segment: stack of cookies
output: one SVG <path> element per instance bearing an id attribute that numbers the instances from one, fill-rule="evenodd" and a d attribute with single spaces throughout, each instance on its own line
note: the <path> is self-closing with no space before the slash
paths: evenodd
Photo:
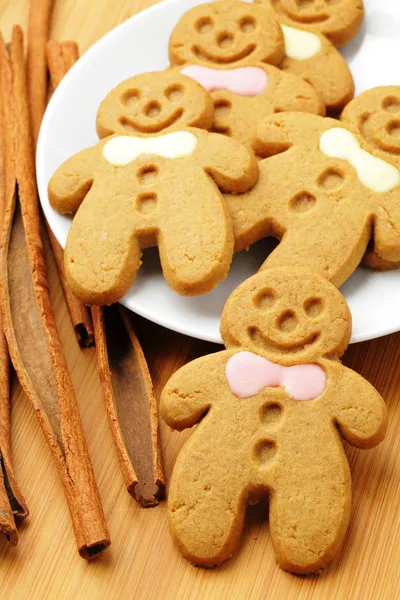
<path id="1" fill-rule="evenodd" d="M 199 295 L 211 291 L 228 274 L 233 254 L 270 235 L 280 241 L 256 274 L 239 286 L 226 301 L 220 328 L 227 350 L 194 361 L 178 371 L 167 384 L 161 398 L 161 415 L 171 427 L 180 430 L 202 421 L 178 456 L 170 486 L 169 505 L 171 532 L 182 553 L 195 565 L 218 566 L 238 549 L 246 506 L 266 496 L 269 500 L 271 537 L 280 567 L 295 573 L 314 573 L 327 565 L 341 545 L 348 525 L 351 500 L 351 478 L 341 438 L 360 448 L 374 447 L 385 437 L 387 407 L 370 383 L 340 363 L 351 336 L 351 314 L 338 289 L 362 262 L 374 270 L 400 267 L 400 86 L 376 88 L 354 98 L 354 84 L 349 68 L 336 47 L 349 41 L 357 32 L 363 17 L 362 0 L 325 1 L 261 0 L 253 4 L 232 0 L 220 0 L 190 9 L 171 32 L 169 48 L 170 67 L 166 71 L 136 75 L 116 86 L 101 103 L 95 120 L 100 141 L 64 162 L 49 181 L 49 200 L 60 214 L 75 213 L 65 249 L 65 269 L 72 291 L 88 305 L 105 305 L 118 301 L 132 285 L 141 262 L 142 248 L 158 246 L 163 273 L 168 284 L 180 295 Z"/>

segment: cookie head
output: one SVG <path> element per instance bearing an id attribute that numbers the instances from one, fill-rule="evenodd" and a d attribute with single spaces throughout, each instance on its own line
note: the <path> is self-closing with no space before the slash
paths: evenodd
<path id="1" fill-rule="evenodd" d="M 382 158 L 400 167 L 400 86 L 381 86 L 362 93 L 348 104 L 341 115 L 341 120 L 352 125 L 370 146 L 381 153 Z"/>
<path id="2" fill-rule="evenodd" d="M 281 22 L 294 27 L 298 26 L 307 30 L 324 34 L 336 45 L 341 45 L 347 43 L 356 33 L 361 23 L 363 16 L 363 4 L 362 0 L 255 0 L 259 3 L 273 9 Z"/>
<path id="3" fill-rule="evenodd" d="M 351 330 L 351 316 L 344 298 L 336 288 L 324 278 L 309 271 L 283 267 L 270 269 L 258 273 L 239 286 L 228 299 L 223 312 L 221 323 L 221 333 L 227 347 L 241 347 L 264 356 L 273 362 L 287 366 L 312 362 L 324 356 L 340 357 L 348 346 Z"/>
<path id="4" fill-rule="evenodd" d="M 284 43 L 282 31 L 273 14 L 262 7 L 234 0 L 221 0 L 219 1 L 200 5 L 186 12 L 171 34 L 169 45 L 169 55 L 172 65 L 193 64 L 200 64 L 211 67 L 221 66 L 225 68 L 252 65 L 258 62 L 266 62 L 277 65 L 283 57 L 284 51 Z"/>
<path id="5" fill-rule="evenodd" d="M 183 75 L 177 71 L 166 71 L 141 74 L 122 82 L 111 91 L 102 102 L 97 113 L 96 126 L 99 137 L 102 138 L 115 133 L 141 135 L 172 131 L 190 126 L 209 129 L 212 123 L 214 111 L 212 101 L 208 93 L 202 86 L 192 79 Z"/>

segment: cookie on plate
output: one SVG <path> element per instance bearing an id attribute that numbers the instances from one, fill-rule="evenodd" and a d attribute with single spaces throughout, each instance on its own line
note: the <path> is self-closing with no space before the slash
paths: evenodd
<path id="1" fill-rule="evenodd" d="M 266 11 L 262 6 L 234 0 L 218 0 L 196 6 L 186 12 L 172 31 L 169 42 L 169 58 L 172 65 L 200 64 L 212 68 L 220 67 L 225 68 L 252 66 L 259 63 L 277 65 L 282 61 L 284 54 L 284 38 L 280 25 L 270 12 Z"/>
<path id="2" fill-rule="evenodd" d="M 280 70 L 270 64 L 281 61 L 283 54 L 283 38 L 280 26 L 271 12 L 262 7 L 232 0 L 220 0 L 215 2 L 197 6 L 186 12 L 173 31 L 170 38 L 169 51 L 171 63 L 177 70 L 201 83 L 211 94 L 215 110 L 212 130 L 231 136 L 249 147 L 257 125 L 267 115 L 288 110 L 324 114 L 325 108 L 321 99 L 312 86 L 299 77 Z"/>
<path id="3" fill-rule="evenodd" d="M 302 78 L 313 86 L 324 102 L 327 111 L 337 114 L 354 96 L 354 82 L 349 68 L 345 59 L 327 37 L 317 32 L 308 31 L 307 25 L 300 23 L 295 27 L 285 24 L 285 20 L 280 19 L 285 42 L 285 55 L 278 68 Z M 267 10 L 273 10 L 274 4 L 272 0 L 266 0 L 263 4 Z M 279 19 L 280 13 L 275 11 L 274 16 Z"/>
<path id="4" fill-rule="evenodd" d="M 181 295 L 200 295 L 213 289 L 227 274 L 231 263 L 234 241 L 231 221 L 227 207 L 219 189 L 236 193 L 242 192 L 254 185 L 258 175 L 257 162 L 253 155 L 238 142 L 221 135 L 194 128 L 144 137 L 123 135 L 111 136 L 76 154 L 59 167 L 49 182 L 48 192 L 51 205 L 62 214 L 76 213 L 69 232 L 64 255 L 66 276 L 73 293 L 85 303 L 91 305 L 106 305 L 117 301 L 130 289 L 140 265 L 142 249 L 151 246 L 158 246 L 163 273 L 169 285 Z"/>
<path id="5" fill-rule="evenodd" d="M 213 103 L 210 96 L 202 86 L 192 79 L 183 75 L 177 71 L 168 71 L 143 73 L 130 78 L 122 82 L 109 92 L 102 102 L 98 110 L 96 120 L 96 128 L 100 139 L 115 133 L 123 135 L 130 134 L 136 135 L 175 131 L 187 127 L 196 127 L 208 130 L 212 126 L 214 112 Z"/>
<path id="6" fill-rule="evenodd" d="M 283 267 L 260 272 L 241 284 L 229 297 L 223 311 L 221 333 L 227 349 L 192 361 L 177 371 L 166 384 L 161 396 L 160 412 L 166 423 L 174 429 L 181 430 L 200 422 L 178 456 L 171 479 L 168 504 L 171 533 L 182 554 L 193 564 L 210 567 L 221 564 L 238 549 L 247 505 L 263 498 L 269 499 L 269 528 L 278 563 L 283 569 L 296 573 L 313 573 L 326 566 L 340 548 L 348 525 L 351 502 L 351 475 L 342 443 L 342 437 L 352 445 L 363 449 L 374 447 L 384 438 L 387 421 L 386 407 L 377 390 L 357 373 L 343 366 L 339 360 L 350 340 L 351 316 L 345 300 L 337 289 L 323 277 L 302 269 Z"/>
<path id="7" fill-rule="evenodd" d="M 323 34 L 336 46 L 344 45 L 354 37 L 360 27 L 364 14 L 363 0 L 254 0 L 260 4 L 272 7 L 280 21 L 286 25 L 296 28 L 300 28 L 318 34 Z"/>
<path id="8" fill-rule="evenodd" d="M 400 86 L 381 86 L 362 93 L 348 104 L 341 115 L 341 120 L 353 126 L 371 148 L 378 152 L 382 159 L 393 164 L 396 168 L 400 169 Z M 387 270 L 399 268 L 400 262 L 391 262 L 384 259 L 372 248 L 365 255 L 363 263 L 374 270 Z"/>
<path id="9" fill-rule="evenodd" d="M 287 265 L 305 267 L 326 277 L 339 287 L 353 272 L 361 261 L 370 239 L 374 239 L 376 251 L 385 260 L 400 261 L 400 172 L 394 165 L 382 159 L 380 151 L 370 147 L 356 131 L 342 122 L 305 113 L 286 113 L 268 116 L 260 125 L 253 146 L 257 154 L 264 157 L 259 163 L 260 176 L 256 185 L 250 192 L 235 196 L 225 195 L 233 221 L 236 251 L 247 248 L 261 237 L 273 236 L 282 240 L 268 257 L 262 268 Z"/>

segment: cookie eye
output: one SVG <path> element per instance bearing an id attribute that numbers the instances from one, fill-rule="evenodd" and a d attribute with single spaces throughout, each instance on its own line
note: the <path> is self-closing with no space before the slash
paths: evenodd
<path id="1" fill-rule="evenodd" d="M 267 310 L 271 309 L 274 305 L 277 299 L 276 294 L 272 289 L 267 288 L 258 292 L 254 299 L 254 304 L 256 308 Z"/>
<path id="2" fill-rule="evenodd" d="M 184 94 L 184 88 L 180 85 L 175 84 L 177 85 L 172 85 L 168 87 L 165 91 L 165 97 L 171 102 L 176 102 L 181 100 Z"/>
<path id="3" fill-rule="evenodd" d="M 386 111 L 395 113 L 400 112 L 400 100 L 394 96 L 390 96 L 385 98 L 382 102 L 382 108 Z"/>
<path id="4" fill-rule="evenodd" d="M 128 90 L 122 94 L 122 95 L 120 99 L 121 103 L 126 106 L 129 107 L 135 106 L 140 100 L 140 91 L 136 89 L 131 89 L 133 90 Z"/>
<path id="5" fill-rule="evenodd" d="M 386 125 L 386 130 L 388 134 L 389 135 L 398 138 L 400 137 L 400 121 L 398 120 L 390 120 Z"/>
<path id="6" fill-rule="evenodd" d="M 213 29 L 214 25 L 214 24 L 211 18 L 207 17 L 203 17 L 197 21 L 195 25 L 196 30 L 201 34 L 209 33 Z"/>
<path id="7" fill-rule="evenodd" d="M 254 18 L 249 16 L 242 18 L 239 22 L 239 26 L 242 32 L 245 33 L 252 33 L 256 28 L 256 22 Z"/>
<path id="8" fill-rule="evenodd" d="M 320 316 L 324 309 L 324 305 L 322 299 L 315 297 L 307 299 L 304 303 L 304 310 L 307 315 L 311 318 L 315 318 Z"/>

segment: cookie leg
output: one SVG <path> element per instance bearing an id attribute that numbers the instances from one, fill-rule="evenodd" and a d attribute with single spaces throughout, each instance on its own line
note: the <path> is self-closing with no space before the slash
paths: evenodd
<path id="1" fill-rule="evenodd" d="M 192 182 L 189 177 L 179 183 L 176 190 L 180 197 L 174 209 L 173 202 L 169 202 L 169 210 L 164 223 L 160 225 L 160 231 L 158 235 L 158 245 L 163 273 L 169 285 L 180 294 L 189 296 L 207 293 L 226 277 L 231 263 L 233 251 L 233 232 L 230 217 L 221 195 L 214 183 L 209 180 L 206 175 L 196 178 L 194 173 Z"/>
<path id="2" fill-rule="evenodd" d="M 295 573 L 303 574 L 314 573 L 327 566 L 339 549 L 344 539 L 350 515 L 351 501 L 351 478 L 347 460 L 344 454 L 341 442 L 337 436 L 330 437 L 325 430 L 311 427 L 309 435 L 315 442 L 292 456 L 290 464 L 280 464 L 274 493 L 271 494 L 269 520 L 270 532 L 278 564 L 285 570 Z M 291 444 L 296 440 L 293 436 Z"/>
<path id="3" fill-rule="evenodd" d="M 314 223 L 300 227 L 293 226 L 283 237 L 280 243 L 268 257 L 260 269 L 289 265 L 292 267 L 296 266 L 309 269 L 318 273 L 327 278 L 339 288 L 353 272 L 360 263 L 369 241 L 371 233 L 371 223 L 357 220 L 357 215 L 348 215 L 339 220 L 334 229 L 329 225 L 330 229 L 326 228 L 321 223 L 317 229 Z M 325 234 L 329 229 L 329 235 Z"/>
<path id="4" fill-rule="evenodd" d="M 246 500 L 243 486 L 234 481 L 234 469 L 225 468 L 213 458 L 195 452 L 187 453 L 184 447 L 174 468 L 169 495 L 169 520 L 171 532 L 175 542 L 186 559 L 196 565 L 207 567 L 217 566 L 229 558 L 238 546 L 244 520 Z"/>
<path id="5" fill-rule="evenodd" d="M 78 211 L 74 219 L 68 236 L 64 258 L 65 268 L 69 284 L 74 294 L 88 305 L 108 305 L 119 300 L 127 292 L 133 281 L 141 262 L 141 250 L 135 235 L 135 228 L 133 200 L 112 194 L 108 195 L 92 189 Z"/>

